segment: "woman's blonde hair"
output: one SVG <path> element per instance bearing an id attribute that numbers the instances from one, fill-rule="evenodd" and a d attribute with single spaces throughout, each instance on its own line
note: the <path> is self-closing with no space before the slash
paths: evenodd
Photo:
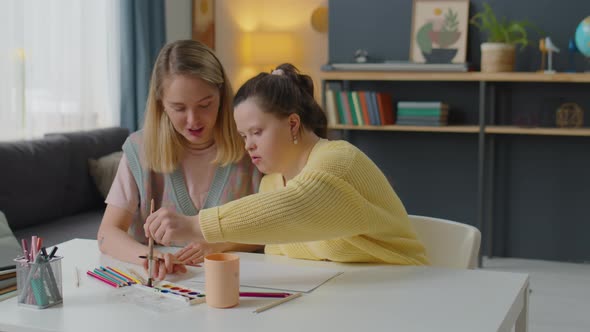
<path id="1" fill-rule="evenodd" d="M 214 139 L 217 149 L 217 154 L 214 164 L 225 165 L 239 161 L 243 157 L 245 151 L 232 116 L 232 104 L 233 92 L 229 81 L 220 62 L 211 49 L 198 41 L 190 40 L 180 40 L 165 45 L 161 50 L 156 60 L 152 73 L 147 101 L 143 132 L 144 150 L 147 167 L 157 172 L 169 173 L 175 170 L 183 157 L 188 143 L 186 139 L 174 129 L 173 125 L 164 110 L 162 100 L 165 80 L 174 75 L 183 75 L 199 78 L 218 87 L 220 94 L 220 104 L 214 131 Z"/>

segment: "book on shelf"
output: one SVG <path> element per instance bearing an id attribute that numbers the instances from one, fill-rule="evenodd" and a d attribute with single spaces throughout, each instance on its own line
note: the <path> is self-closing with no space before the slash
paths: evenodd
<path id="1" fill-rule="evenodd" d="M 15 284 L 14 286 L 8 287 L 4 289 L 0 289 L 0 302 L 4 300 L 8 299 L 17 295 L 17 285 Z"/>
<path id="2" fill-rule="evenodd" d="M 447 121 L 435 120 L 412 120 L 398 119 L 397 125 L 401 125 L 420 126 L 444 126 L 448 125 Z"/>
<path id="3" fill-rule="evenodd" d="M 361 108 L 363 116 L 363 119 L 364 123 L 369 125 L 373 123 L 372 117 L 370 115 L 369 111 L 369 107 L 367 99 L 367 92 L 365 91 L 358 91 L 359 104 Z"/>
<path id="4" fill-rule="evenodd" d="M 329 125 L 334 125 L 338 124 L 364 126 L 365 125 L 389 125 L 395 123 L 395 114 L 393 101 L 391 95 L 384 92 L 362 91 L 353 90 L 349 91 L 343 90 L 341 85 L 328 84 L 324 95 L 326 99 L 325 106 Z"/>
<path id="5" fill-rule="evenodd" d="M 335 98 L 334 91 L 329 89 L 325 91 L 326 105 L 326 109 L 324 110 L 326 114 L 327 120 L 328 125 L 331 126 L 337 124 L 338 122 L 337 108 Z"/>
<path id="6" fill-rule="evenodd" d="M 324 71 L 389 71 L 420 72 L 466 72 L 470 70 L 470 67 L 468 63 L 444 63 L 440 64 L 432 63 L 420 63 L 408 61 L 400 61 L 388 60 L 388 61 L 376 63 L 334 63 L 323 65 L 321 69 Z"/>
<path id="7" fill-rule="evenodd" d="M 448 116 L 448 110 L 446 109 L 414 109 L 402 108 L 398 108 L 397 113 L 398 117 L 403 116 Z"/>
<path id="8" fill-rule="evenodd" d="M 448 116 L 400 116 L 398 114 L 398 122 L 403 120 L 404 121 L 446 121 L 448 120 Z"/>
<path id="9" fill-rule="evenodd" d="M 16 275 L 16 273 L 9 278 L 7 278 L 0 280 L 0 291 L 3 289 L 17 284 Z"/>
<path id="10" fill-rule="evenodd" d="M 422 109 L 447 109 L 450 107 L 447 103 L 439 101 L 399 101 L 397 104 L 398 109 L 402 108 L 407 109 L 411 109 L 415 108 Z"/>
<path id="11" fill-rule="evenodd" d="M 374 120 L 370 123 L 373 125 L 378 125 L 378 126 L 382 125 L 380 113 L 378 108 L 376 92 L 370 91 L 368 91 L 368 100 L 367 98 L 369 108 Z"/>
<path id="12" fill-rule="evenodd" d="M 350 112 L 352 117 L 352 124 L 357 125 L 363 125 L 363 123 L 360 112 L 359 108 L 354 97 L 354 91 L 347 91 L 347 95 L 349 103 Z"/>

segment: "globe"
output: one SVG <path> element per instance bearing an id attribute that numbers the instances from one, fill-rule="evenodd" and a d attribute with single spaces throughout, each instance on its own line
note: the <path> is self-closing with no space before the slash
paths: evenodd
<path id="1" fill-rule="evenodd" d="M 575 35 L 575 39 L 576 45 L 579 51 L 587 57 L 590 57 L 590 16 L 587 16 L 578 26 Z"/>

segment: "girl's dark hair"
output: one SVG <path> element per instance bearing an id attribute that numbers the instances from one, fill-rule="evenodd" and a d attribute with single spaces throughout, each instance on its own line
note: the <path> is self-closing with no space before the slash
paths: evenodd
<path id="1" fill-rule="evenodd" d="M 325 114 L 320 106 L 314 98 L 314 88 L 313 81 L 310 76 L 304 74 L 300 74 L 298 69 L 290 63 L 280 64 L 272 73 L 261 73 L 250 79 L 243 85 L 239 88 L 234 99 L 234 108 L 249 98 L 254 98 L 259 107 L 265 112 L 274 114 L 282 118 L 286 117 L 294 113 L 299 115 L 303 127 L 314 132 L 318 137 L 326 138 L 327 134 L 327 120 Z"/>

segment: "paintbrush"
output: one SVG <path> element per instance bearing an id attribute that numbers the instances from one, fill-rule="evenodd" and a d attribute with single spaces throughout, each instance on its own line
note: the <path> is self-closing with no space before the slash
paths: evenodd
<path id="1" fill-rule="evenodd" d="M 149 252 L 147 257 L 148 261 L 148 279 L 147 286 L 152 287 L 153 281 L 152 277 L 154 260 L 153 253 L 154 241 L 152 236 L 150 234 L 148 241 L 148 246 Z M 155 200 L 151 199 L 150 208 L 150 215 L 153 214 L 154 210 L 154 201 Z"/>

